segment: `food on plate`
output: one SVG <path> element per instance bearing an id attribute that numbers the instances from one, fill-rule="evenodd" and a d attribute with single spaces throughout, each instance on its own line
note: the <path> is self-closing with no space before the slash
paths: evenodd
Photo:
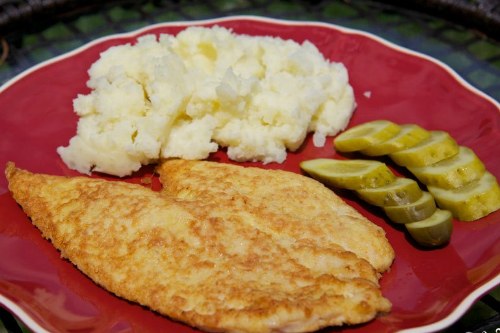
<path id="1" fill-rule="evenodd" d="M 427 185 L 439 187 L 445 189 L 457 188 L 481 178 L 485 171 L 485 166 L 472 150 L 461 145 L 457 154 L 449 158 L 431 165 L 420 167 L 408 167 L 408 170 L 423 183 Z"/>
<path id="2" fill-rule="evenodd" d="M 358 196 L 368 203 L 379 207 L 409 204 L 421 198 L 423 193 L 417 182 L 413 179 L 402 177 L 397 177 L 393 182 L 383 186 L 372 188 L 358 189 L 356 192 Z"/>
<path id="3" fill-rule="evenodd" d="M 204 202 L 231 202 L 230 207 L 236 211 L 254 217 L 252 225 L 286 246 L 304 246 L 314 252 L 320 249 L 344 249 L 367 261 L 379 272 L 385 272 L 390 266 L 394 258 L 394 252 L 386 238 L 383 229 L 370 222 L 353 208 L 348 205 L 333 192 L 317 181 L 295 173 L 278 170 L 266 170 L 254 167 L 246 167 L 207 161 L 167 160 L 157 168 L 163 186 L 162 193 L 182 199 L 200 200 Z M 297 259 L 304 265 L 332 265 L 326 260 L 311 260 L 310 256 Z M 339 264 L 346 261 L 341 258 Z"/>
<path id="4" fill-rule="evenodd" d="M 362 153 L 369 156 L 380 156 L 389 154 L 398 151 L 412 147 L 426 139 L 430 136 L 430 132 L 415 124 L 402 124 L 404 125 L 399 125 L 400 129 L 399 133 L 393 137 L 385 141 L 371 145 L 366 148 L 361 150 L 361 154 Z"/>
<path id="5" fill-rule="evenodd" d="M 312 177 L 326 184 L 343 189 L 355 190 L 359 197 L 371 204 L 381 207 L 387 216 L 392 222 L 404 224 L 424 221 L 432 216 L 436 210 L 436 203 L 432 195 L 425 191 L 421 191 L 417 183 L 411 180 L 405 181 L 404 178 L 396 177 L 392 172 L 385 164 L 377 161 L 362 160 L 314 159 L 302 161 L 300 165 L 303 170 Z M 350 183 L 343 180 L 343 174 L 347 175 L 347 180 L 356 179 L 352 184 L 366 184 L 373 185 L 381 179 L 375 172 L 369 171 L 372 169 L 380 169 L 382 164 L 393 179 L 386 177 L 387 182 L 380 184 L 382 185 L 363 188 L 357 188 Z M 439 246 L 448 242 L 451 236 L 451 230 L 446 238 L 443 233 L 439 241 L 433 239 L 433 246 Z M 350 174 L 355 174 L 358 170 L 362 170 L 363 176 L 356 178 L 352 178 Z M 422 245 L 430 246 L 430 241 Z M 426 226 L 433 223 L 428 222 L 423 224 Z M 416 241 L 420 243 L 421 239 L 415 238 Z M 370 175 L 377 179 L 369 179 Z M 386 174 L 385 170 L 382 174 Z M 436 221 L 435 217 L 432 221 Z"/>
<path id="6" fill-rule="evenodd" d="M 404 224 L 413 222 L 420 221 L 429 217 L 434 213 L 436 209 L 436 205 L 435 201 L 433 197 L 430 193 L 424 191 L 421 197 L 415 201 L 410 203 L 397 205 L 385 206 L 382 208 L 391 221 L 397 223 L 402 223 Z"/>
<path id="7" fill-rule="evenodd" d="M 375 188 L 393 183 L 396 178 L 395 176 L 385 163 L 367 160 L 342 160 L 323 158 L 308 160 L 300 162 L 300 168 L 306 172 L 314 178 L 328 185 L 344 189 L 355 190 L 369 188 Z"/>
<path id="8" fill-rule="evenodd" d="M 435 247 L 445 244 L 449 241 L 453 229 L 452 216 L 451 212 L 447 210 L 442 210 L 438 208 L 431 216 L 421 221 L 405 224 L 406 229 L 414 240 L 419 244 L 426 247 Z"/>
<path id="9" fill-rule="evenodd" d="M 352 251 L 337 241 L 336 232 L 349 237 L 344 241 L 362 252 L 367 249 L 369 258 L 357 258 L 359 264 L 375 262 L 378 273 L 388 269 L 393 259 L 393 251 L 380 228 L 372 224 L 353 209 L 312 179 L 283 171 L 270 171 L 253 193 L 251 183 L 268 171 L 259 170 L 246 175 L 240 169 L 226 168 L 228 177 L 218 174 L 214 183 L 196 183 L 205 176 L 189 172 L 183 167 L 178 170 L 182 177 L 193 177 L 182 189 L 157 192 L 137 184 L 84 177 L 65 177 L 31 173 L 17 168 L 10 162 L 6 169 L 10 192 L 45 237 L 68 259 L 95 282 L 115 294 L 177 320 L 208 331 L 229 332 L 252 332 L 313 331 L 326 326 L 363 323 L 391 309 L 391 303 L 382 295 L 376 279 L 344 275 L 307 267 L 293 256 L 295 243 L 311 248 L 309 260 L 321 262 L 323 251 L 313 251 L 331 245 L 339 254 L 336 260 L 339 268 L 347 262 L 354 263 Z M 274 184 L 285 181 L 277 193 L 267 182 Z M 300 223 L 302 217 L 308 217 L 308 210 L 316 219 Z M 193 160 L 188 166 L 200 165 L 202 170 L 207 166 Z M 164 170 L 163 179 L 174 175 Z M 166 189 L 176 184 L 167 179 Z M 347 266 L 345 270 L 354 270 L 357 266 Z M 286 206 L 303 202 L 302 206 Z M 282 192 L 293 189 L 298 193 Z"/>
<path id="10" fill-rule="evenodd" d="M 396 124 L 390 121 L 384 120 L 377 120 L 375 121 L 369 122 L 353 127 L 348 130 L 341 133 L 335 138 L 334 145 L 336 150 L 342 152 L 353 152 L 365 149 L 373 145 L 387 140 L 392 138 L 400 132 L 400 127 Z"/>
<path id="11" fill-rule="evenodd" d="M 389 154 L 389 157 L 396 163 L 401 166 L 410 167 L 418 167 L 427 166 L 438 162 L 458 154 L 459 148 L 456 142 L 447 132 L 441 131 L 431 131 L 429 137 L 416 145 L 409 148 L 394 152 Z"/>
<path id="12" fill-rule="evenodd" d="M 455 218 L 462 221 L 471 221 L 479 219 L 500 209 L 500 203 L 497 180 L 492 174 L 488 173 L 483 163 L 471 149 L 464 146 L 459 146 L 449 133 L 442 131 L 427 131 L 416 124 L 399 125 L 401 130 L 398 134 L 384 141 L 373 143 L 358 152 L 373 156 L 381 156 L 386 154 L 400 166 L 404 166 L 420 181 L 427 186 L 429 191 L 434 197 L 439 207 L 450 210 Z M 373 136 L 372 132 L 362 129 L 375 127 L 379 124 L 393 124 L 385 120 L 376 120 L 352 127 L 333 140 L 336 148 L 338 137 L 355 137 L 359 141 L 369 142 Z M 365 198 L 358 190 L 359 196 L 371 204 L 382 206 L 377 198 L 379 191 L 384 193 L 384 188 L 374 188 L 372 193 L 367 189 Z M 366 133 L 366 138 L 362 139 L 363 133 Z M 409 132 L 414 134 L 409 136 Z"/>
<path id="13" fill-rule="evenodd" d="M 355 108 L 353 89 L 349 84 L 347 71 L 343 64 L 332 62 L 325 58 L 313 44 L 307 41 L 301 43 L 276 37 L 240 35 L 222 27 L 189 27 L 176 35 L 144 36 L 138 38 L 137 43 L 114 46 L 102 53 L 88 71 L 90 78 L 87 83 L 91 93 L 78 95 L 74 102 L 74 110 L 79 117 L 77 132 L 66 147 L 59 147 L 57 151 L 67 166 L 86 174 L 95 171 L 121 176 L 129 175 L 145 164 L 155 163 L 162 158 L 204 159 L 221 147 L 226 147 L 229 158 L 236 161 L 284 162 L 288 150 L 294 151 L 300 147 L 308 132 L 314 132 L 313 141 L 316 146 L 324 146 L 326 136 L 335 134 L 345 128 Z"/>
<path id="14" fill-rule="evenodd" d="M 428 189 L 435 199 L 439 206 L 452 212 L 453 216 L 462 221 L 471 221 L 476 220 L 500 209 L 500 188 L 496 179 L 492 174 L 486 171 L 481 178 L 458 188 L 452 189 L 446 189 L 435 186 L 428 186 Z"/>

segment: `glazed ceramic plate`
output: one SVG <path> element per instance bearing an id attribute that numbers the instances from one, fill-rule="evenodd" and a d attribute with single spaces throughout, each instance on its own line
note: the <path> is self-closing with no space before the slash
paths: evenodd
<path id="1" fill-rule="evenodd" d="M 131 33 L 100 39 L 70 53 L 41 64 L 8 82 L 0 89 L 0 166 L 12 160 L 20 167 L 33 171 L 59 175 L 78 175 L 67 168 L 56 153 L 56 147 L 66 144 L 75 133 L 77 118 L 72 109 L 72 100 L 80 93 L 86 93 L 87 70 L 103 51 L 111 46 L 135 41 L 139 35 L 164 33 L 175 34 L 190 25 L 221 25 L 242 34 L 276 36 L 301 42 L 307 39 L 314 43 L 329 60 L 343 62 L 350 73 L 350 81 L 356 93 L 357 108 L 349 126 L 376 119 L 388 119 L 398 123 L 415 123 L 427 129 L 448 131 L 459 144 L 471 147 L 484 162 L 489 171 L 500 179 L 500 155 L 497 150 L 500 139 L 500 108 L 498 103 L 470 86 L 449 68 L 426 56 L 401 48 L 370 34 L 321 23 L 280 21 L 254 17 L 231 17 L 209 21 L 179 22 L 151 26 Z M 45 240 L 14 201 L 7 189 L 6 179 L 2 176 L 0 180 L 0 303 L 16 315 L 36 332 L 193 332 L 196 330 L 114 296 L 96 285 L 67 261 Z M 392 312 L 363 325 L 340 329 L 346 332 L 428 332 L 449 326 L 462 315 L 474 301 L 500 283 L 500 252 L 499 231 L 500 211 L 475 222 L 454 222 L 454 231 L 450 244 L 440 249 L 424 250 L 413 245 L 402 230 L 389 224 L 381 212 L 362 204 L 352 197 L 342 194 L 345 200 L 372 221 L 384 228 L 396 252 L 396 258 L 391 270 L 381 280 L 382 291 L 393 303 Z M 285 163 L 264 166 L 300 172 L 298 164 L 302 160 L 317 157 L 337 157 L 329 138 L 324 148 L 314 148 L 309 137 L 297 153 L 289 154 Z M 138 173 L 121 181 L 136 182 L 152 169 L 145 167 Z M 214 155 L 217 160 L 228 161 L 222 151 Z"/>

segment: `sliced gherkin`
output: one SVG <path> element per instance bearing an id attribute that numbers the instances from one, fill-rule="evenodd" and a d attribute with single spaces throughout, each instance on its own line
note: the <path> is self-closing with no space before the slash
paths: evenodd
<path id="1" fill-rule="evenodd" d="M 460 145 L 458 154 L 452 157 L 428 166 L 418 167 L 408 167 L 408 170 L 412 173 L 423 183 L 427 185 L 435 186 L 447 189 L 457 188 L 463 186 L 468 183 L 481 178 L 485 171 L 485 166 L 472 150 Z"/>
<path id="2" fill-rule="evenodd" d="M 452 217 L 451 211 L 436 209 L 436 211 L 429 217 L 421 221 L 404 224 L 411 237 L 419 244 L 426 247 L 435 247 L 447 244 L 450 240 L 453 228 Z"/>
<path id="3" fill-rule="evenodd" d="M 396 177 L 388 167 L 383 162 L 364 160 L 349 160 L 323 159 L 304 160 L 300 165 L 301 169 L 314 178 L 328 185 L 344 189 L 354 190 L 366 188 L 372 188 L 386 185 L 393 182 Z"/>
<path id="4" fill-rule="evenodd" d="M 461 187 L 454 189 L 445 189 L 434 186 L 428 186 L 428 189 L 434 197 L 437 203 L 440 208 L 450 210 L 455 218 L 462 221 L 473 221 L 488 215 L 496 210 L 500 209 L 500 188 L 495 177 L 490 172 L 486 171 L 483 176 L 479 179 Z"/>
<path id="5" fill-rule="evenodd" d="M 358 190 L 356 191 L 359 197 L 368 203 L 379 207 L 386 206 L 390 206 L 408 204 L 417 201 L 422 196 L 422 192 L 417 182 L 409 178 L 397 177 L 395 181 L 387 185 L 374 188 L 369 188 Z"/>
<path id="6" fill-rule="evenodd" d="M 399 151 L 389 154 L 389 157 L 396 163 L 401 166 L 410 167 L 418 167 L 430 165 L 451 157 L 457 154 L 459 150 L 457 143 L 447 132 L 441 131 L 431 131 L 429 138 L 410 148 Z"/>
<path id="7" fill-rule="evenodd" d="M 385 141 L 397 135 L 400 131 L 400 127 L 396 124 L 387 120 L 376 120 L 358 125 L 343 132 L 334 139 L 334 146 L 337 151 L 342 152 L 352 152 L 359 151 L 377 143 Z"/>
<path id="8" fill-rule="evenodd" d="M 403 125 L 400 125 L 401 130 L 398 134 L 391 138 L 387 140 L 380 143 L 371 145 L 360 151 L 364 154 L 370 156 L 378 156 L 387 155 L 391 153 L 412 147 L 416 145 L 426 139 L 430 136 L 430 132 L 415 124 L 407 124 Z"/>
<path id="9" fill-rule="evenodd" d="M 419 221 L 427 218 L 435 212 L 436 208 L 436 204 L 434 199 L 430 193 L 424 191 L 421 196 L 417 201 L 407 204 L 391 206 L 385 206 L 382 208 L 391 221 L 404 224 Z"/>

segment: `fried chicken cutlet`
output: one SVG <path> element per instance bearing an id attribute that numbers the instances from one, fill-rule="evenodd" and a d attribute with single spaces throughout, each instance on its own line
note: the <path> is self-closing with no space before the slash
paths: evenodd
<path id="1" fill-rule="evenodd" d="M 181 198 L 191 198 L 206 202 L 221 200 L 240 204 L 235 209 L 247 211 L 255 216 L 254 227 L 278 240 L 285 239 L 292 243 L 301 244 L 323 249 L 338 249 L 351 252 L 357 256 L 366 260 L 379 272 L 387 271 L 394 259 L 394 250 L 386 239 L 384 231 L 364 217 L 353 208 L 345 203 L 333 192 L 317 181 L 295 173 L 279 170 L 269 170 L 253 167 L 246 167 L 207 161 L 191 161 L 174 159 L 165 161 L 157 168 L 166 195 Z M 303 265 L 311 259 L 305 258 Z"/>
<path id="2" fill-rule="evenodd" d="M 318 274 L 302 265 L 268 234 L 253 226 L 262 223 L 255 220 L 261 217 L 228 210 L 219 202 L 177 198 L 158 193 L 139 185 L 81 177 L 70 178 L 31 173 L 17 168 L 10 162 L 6 169 L 10 192 L 45 238 L 49 239 L 62 255 L 98 284 L 117 295 L 145 306 L 162 314 L 204 330 L 222 332 L 288 332 L 313 331 L 326 326 L 363 323 L 372 319 L 379 313 L 390 311 L 390 301 L 383 297 L 376 283 L 364 278 L 338 278 L 332 274 Z"/>

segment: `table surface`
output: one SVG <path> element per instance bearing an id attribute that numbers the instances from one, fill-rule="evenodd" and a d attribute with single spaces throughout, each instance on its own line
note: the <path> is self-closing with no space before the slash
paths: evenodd
<path id="1" fill-rule="evenodd" d="M 468 82 L 496 100 L 500 100 L 500 30 L 492 29 L 500 7 L 495 1 L 462 1 L 462 3 L 476 3 L 485 11 L 472 13 L 480 18 L 476 22 L 468 23 L 453 10 L 444 11 L 437 6 L 432 7 L 432 1 L 408 1 L 421 7 L 408 6 L 404 8 L 393 5 L 398 1 L 267 1 L 263 0 L 169 1 L 87 1 L 76 6 L 76 1 L 47 1 L 46 8 L 21 6 L 21 2 L 0 0 L 0 35 L 1 43 L 0 84 L 4 83 L 21 72 L 38 63 L 74 49 L 92 40 L 107 35 L 134 30 L 154 23 L 212 18 L 233 15 L 257 15 L 275 18 L 326 22 L 370 32 L 397 44 L 433 57 L 447 64 Z M 498 287 L 474 304 L 462 318 L 444 332 L 494 332 L 500 325 L 499 309 L 500 291 Z M 8 312 L 0 308 L 0 332 L 29 332 L 25 327 L 10 316 Z M 488 20 L 488 26 L 480 25 Z"/>

